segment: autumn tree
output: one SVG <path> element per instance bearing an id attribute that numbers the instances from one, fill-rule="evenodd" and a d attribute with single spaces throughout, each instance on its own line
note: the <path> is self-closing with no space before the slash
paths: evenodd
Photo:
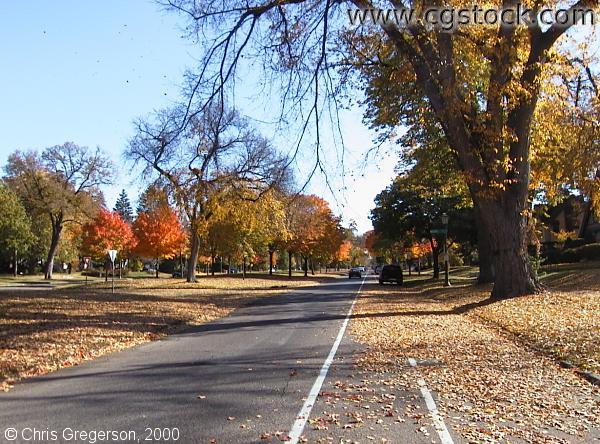
<path id="1" fill-rule="evenodd" d="M 136 245 L 137 241 L 133 233 L 131 225 L 125 221 L 119 213 L 115 211 L 111 212 L 103 208 L 98 213 L 92 220 L 84 225 L 82 231 L 82 252 L 87 255 L 96 259 L 107 259 L 107 250 L 117 250 L 119 259 L 122 268 L 123 261 L 129 254 Z"/>
<path id="2" fill-rule="evenodd" d="M 425 198 L 432 196 L 442 197 L 447 196 L 455 196 L 459 198 L 461 208 L 466 210 L 460 214 L 464 220 L 466 213 L 472 214 L 466 225 L 454 225 L 461 231 L 462 239 L 466 241 L 465 245 L 472 245 L 472 234 L 476 234 L 479 266 L 478 283 L 494 282 L 494 269 L 486 225 L 479 221 L 480 213 L 474 206 L 465 178 L 456 158 L 431 110 L 424 106 L 420 106 L 403 119 L 407 125 L 407 130 L 399 135 L 396 141 L 400 146 L 398 167 L 405 185 Z M 380 132 L 380 142 L 390 138 L 400 117 L 401 108 L 393 108 L 384 114 L 371 107 L 371 111 L 366 115 Z M 403 83 L 390 84 L 383 78 L 370 81 L 381 88 L 386 85 L 385 91 L 390 97 L 395 96 L 404 97 Z M 466 230 L 472 230 L 467 236 Z M 473 207 L 473 212 L 467 210 Z"/>
<path id="3" fill-rule="evenodd" d="M 0 251 L 4 255 L 10 255 L 13 259 L 13 273 L 16 278 L 18 274 L 19 255 L 22 255 L 32 242 L 33 238 L 30 226 L 31 222 L 21 202 L 16 194 L 2 182 L 0 180 Z"/>
<path id="4" fill-rule="evenodd" d="M 47 218 L 50 224 L 51 235 L 45 265 L 45 279 L 51 279 L 56 254 L 63 230 L 67 225 L 80 223 L 93 216 L 103 199 L 99 186 L 111 183 L 111 164 L 98 147 L 95 151 L 68 142 L 63 144 L 45 149 L 40 156 L 34 152 L 23 153 L 18 151 L 10 155 L 6 167 L 6 181 L 20 197 L 32 218 Z"/>
<path id="5" fill-rule="evenodd" d="M 350 253 L 351 255 L 352 243 L 350 240 L 344 240 L 339 246 L 335 254 L 334 260 L 337 269 L 340 263 L 349 263 L 351 258 Z"/>
<path id="6" fill-rule="evenodd" d="M 324 263 L 327 264 L 336 261 L 344 243 L 346 238 L 346 233 L 344 228 L 342 227 L 340 218 L 334 215 L 331 213 L 325 217 L 323 222 L 322 233 L 319 240 L 316 244 L 311 253 L 311 262 L 313 266 L 312 270 L 314 275 L 314 261 L 318 261 L 319 267 Z"/>
<path id="7" fill-rule="evenodd" d="M 590 66 L 599 64 L 597 60 L 567 59 L 560 67 L 554 67 L 545 75 L 552 80 L 552 87 L 544 87 L 535 115 L 532 131 L 532 189 L 538 201 L 553 204 L 559 203 L 563 197 L 572 193 L 582 194 L 586 199 L 588 204 L 600 215 L 600 179 L 600 100 L 600 94 L 598 88 L 599 76 L 594 74 Z"/>
<path id="8" fill-rule="evenodd" d="M 308 272 L 308 263 L 310 259 L 322 257 L 333 258 L 344 239 L 339 226 L 339 219 L 334 216 L 327 202 L 318 196 L 300 194 L 292 197 L 286 208 L 286 228 L 289 235 L 285 247 L 288 253 L 289 265 L 288 273 L 291 278 L 291 258 L 294 253 L 300 254 L 304 262 L 303 266 L 305 277 Z"/>
<path id="9" fill-rule="evenodd" d="M 177 214 L 173 209 L 166 205 L 162 205 L 148 212 L 143 212 L 138 215 L 133 225 L 133 231 L 137 240 L 137 244 L 134 251 L 141 256 L 156 259 L 156 277 L 158 278 L 160 260 L 175 257 L 183 248 L 186 241 L 186 236 Z"/>
<path id="10" fill-rule="evenodd" d="M 143 173 L 147 178 L 158 177 L 167 186 L 171 196 L 187 219 L 190 254 L 187 272 L 187 282 L 193 282 L 201 243 L 201 236 L 212 214 L 210 210 L 211 203 L 217 195 L 221 196 L 220 191 L 226 189 L 233 193 L 249 188 L 255 190 L 259 195 L 268 190 L 285 176 L 286 159 L 276 152 L 269 142 L 258 134 L 238 112 L 227 107 L 222 100 L 216 100 L 203 107 L 196 108 L 192 111 L 187 104 L 162 111 L 149 120 L 137 120 L 136 125 L 136 135 L 131 139 L 127 152 L 128 158 L 143 168 Z"/>
<path id="11" fill-rule="evenodd" d="M 204 43 L 195 85 L 208 85 L 210 92 L 202 91 L 209 99 L 222 94 L 226 85 L 233 84 L 239 64 L 261 62 L 265 69 L 281 75 L 283 106 L 297 109 L 299 105 L 308 104 L 298 115 L 306 121 L 319 119 L 323 96 L 336 104 L 340 94 L 335 79 L 346 81 L 349 76 L 331 74 L 334 68 L 347 66 L 352 75 L 356 73 L 363 88 L 369 96 L 369 78 L 363 69 L 384 70 L 389 84 L 399 83 L 412 93 L 402 99 L 375 92 L 380 99 L 368 101 L 367 106 L 384 115 L 393 106 L 401 110 L 396 126 L 403 125 L 404 116 L 413 114 L 416 108 L 425 107 L 433 114 L 465 177 L 480 224 L 484 225 L 493 257 L 496 274 L 492 297 L 501 298 L 536 292 L 539 288 L 539 282 L 528 260 L 526 244 L 531 154 L 530 137 L 532 122 L 546 71 L 556 60 L 557 43 L 582 16 L 569 23 L 543 26 L 536 17 L 543 4 L 537 1 L 526 1 L 528 26 L 513 20 L 501 26 L 465 26 L 451 32 L 429 25 L 418 19 L 406 24 L 386 20 L 348 28 L 348 9 L 370 10 L 389 7 L 389 3 L 366 0 L 349 0 L 344 2 L 303 0 L 261 1 L 250 4 L 240 0 L 228 0 L 217 3 L 188 0 L 167 0 L 166 4 L 190 21 L 189 34 Z M 598 6 L 597 0 L 577 0 L 566 5 L 567 13 Z M 428 4 L 418 0 L 391 3 L 397 8 L 423 11 Z M 501 7 L 514 19 L 519 0 L 504 0 Z M 319 153 L 319 131 L 315 131 L 317 138 L 316 166 L 321 165 Z M 572 38 L 585 38 L 585 33 L 573 34 Z M 462 2 L 450 2 L 456 7 Z M 300 133 L 307 134 L 303 125 Z"/>
<path id="12" fill-rule="evenodd" d="M 269 252 L 270 265 L 272 269 L 272 261 L 271 246 L 281 239 L 285 237 L 284 210 L 283 202 L 279 199 L 275 190 L 270 190 L 259 196 L 256 190 L 248 189 L 244 191 L 240 189 L 234 193 L 226 189 L 222 191 L 222 199 L 214 199 L 210 210 L 212 215 L 208 222 L 207 227 L 201 237 L 213 265 L 216 255 L 234 257 L 245 262 L 246 258 L 251 258 Z"/>

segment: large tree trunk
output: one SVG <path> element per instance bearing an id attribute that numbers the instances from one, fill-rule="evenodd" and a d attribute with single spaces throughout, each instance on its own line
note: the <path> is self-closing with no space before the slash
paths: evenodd
<path id="1" fill-rule="evenodd" d="M 215 254 L 211 254 L 211 275 L 214 276 L 215 274 Z"/>
<path id="2" fill-rule="evenodd" d="M 490 234 L 488 229 L 482 218 L 480 211 L 477 205 L 475 205 L 474 212 L 477 231 L 478 252 L 479 264 L 479 270 L 478 283 L 481 284 L 494 282 L 495 277 L 492 254 L 490 247 Z"/>
<path id="3" fill-rule="evenodd" d="M 304 264 L 303 265 L 304 277 L 307 277 L 308 275 L 308 257 L 304 257 L 303 260 Z"/>
<path id="4" fill-rule="evenodd" d="M 288 277 L 292 278 L 292 252 L 290 251 L 288 251 Z"/>
<path id="5" fill-rule="evenodd" d="M 439 264 L 439 256 L 440 252 L 438 248 L 437 248 L 432 251 L 433 267 L 433 278 L 435 279 L 439 279 L 440 275 Z"/>
<path id="6" fill-rule="evenodd" d="M 440 246 L 438 245 L 436 246 L 432 237 L 430 240 L 429 238 L 431 249 L 432 249 L 433 269 L 433 278 L 438 280 L 439 276 L 439 262 Z"/>
<path id="7" fill-rule="evenodd" d="M 194 233 L 195 234 L 191 234 L 190 245 L 191 243 L 190 253 L 190 257 L 188 260 L 188 266 L 186 276 L 186 281 L 190 283 L 196 282 L 196 269 L 198 260 L 198 256 L 200 244 L 200 240 L 198 235 Z"/>
<path id="8" fill-rule="evenodd" d="M 273 264 L 274 252 L 273 250 L 269 250 L 269 275 L 271 275 L 272 277 L 273 271 Z"/>
<path id="9" fill-rule="evenodd" d="M 492 299 L 500 299 L 535 293 L 540 290 L 541 286 L 530 263 L 527 248 L 527 218 L 517 199 L 513 197 L 506 191 L 498 200 L 485 202 L 481 204 L 482 221 L 489 233 L 490 246 L 495 274 L 494 286 L 491 294 Z"/>
<path id="10" fill-rule="evenodd" d="M 52 230 L 52 234 L 50 246 L 45 266 L 45 280 L 51 280 L 53 273 L 54 259 L 58 246 L 62 229 L 62 224 L 53 224 Z"/>
<path id="11" fill-rule="evenodd" d="M 14 252 L 14 276 L 15 278 L 18 277 L 18 251 L 15 247 Z"/>

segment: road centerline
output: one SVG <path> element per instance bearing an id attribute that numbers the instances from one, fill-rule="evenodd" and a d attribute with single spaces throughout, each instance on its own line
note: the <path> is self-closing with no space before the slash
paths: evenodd
<path id="1" fill-rule="evenodd" d="M 349 320 L 358 297 L 361 291 L 367 276 L 365 275 L 357 291 L 353 301 L 350 307 L 329 353 L 310 391 L 308 396 L 303 405 L 288 435 L 290 439 L 289 442 L 292 444 L 297 444 L 307 422 L 318 395 L 332 363 L 338 348 L 345 333 Z"/>

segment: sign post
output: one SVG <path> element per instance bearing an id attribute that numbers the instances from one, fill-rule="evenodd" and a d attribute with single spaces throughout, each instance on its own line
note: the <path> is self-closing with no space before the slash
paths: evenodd
<path id="1" fill-rule="evenodd" d="M 91 257 L 84 257 L 83 260 L 84 261 L 83 266 L 84 271 L 88 270 L 90 266 L 91 262 Z M 88 285 L 88 274 L 86 271 L 85 276 L 85 285 Z"/>
<path id="2" fill-rule="evenodd" d="M 115 261 L 117 253 L 117 250 L 108 250 L 107 252 L 109 257 L 111 261 L 112 267 L 112 292 L 114 295 L 114 279 Z"/>

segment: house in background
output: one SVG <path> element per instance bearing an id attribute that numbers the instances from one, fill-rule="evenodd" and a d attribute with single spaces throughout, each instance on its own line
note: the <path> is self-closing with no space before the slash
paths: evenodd
<path id="1" fill-rule="evenodd" d="M 585 203 L 582 218 L 578 232 L 578 237 L 585 239 L 588 242 L 600 242 L 600 218 L 594 213 L 591 200 Z"/>
<path id="2" fill-rule="evenodd" d="M 541 231 L 540 242 L 545 243 L 551 243 L 559 241 L 557 234 L 562 232 L 565 233 L 574 233 L 574 237 L 585 239 L 586 242 L 600 242 L 600 222 L 597 216 L 595 215 L 591 206 L 591 201 L 587 201 L 581 196 L 570 195 L 562 202 L 555 206 L 546 207 L 542 205 L 536 206 L 536 216 L 541 223 L 542 228 Z"/>

